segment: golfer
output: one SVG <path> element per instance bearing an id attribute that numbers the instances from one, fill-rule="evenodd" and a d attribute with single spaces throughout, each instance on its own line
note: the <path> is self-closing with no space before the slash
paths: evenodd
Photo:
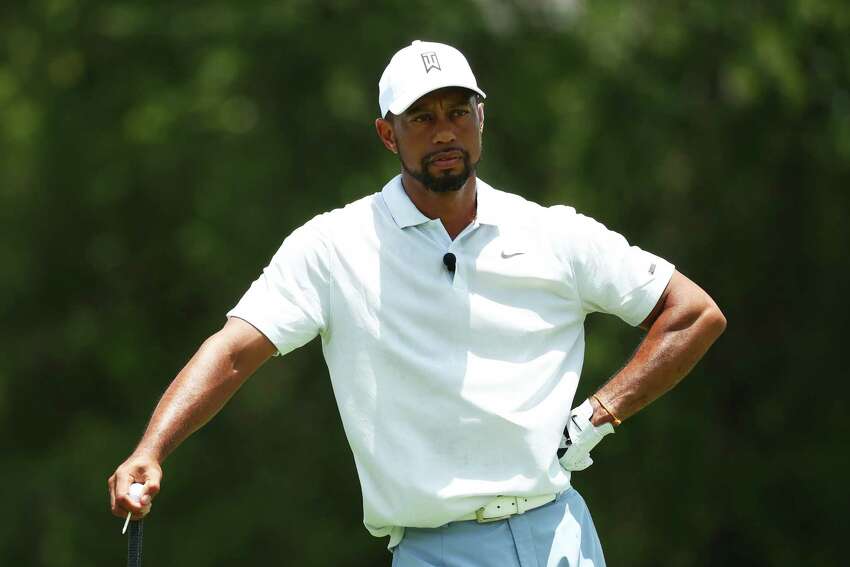
<path id="1" fill-rule="evenodd" d="M 380 143 L 399 158 L 401 169 L 380 191 L 309 221 L 287 237 L 268 265 L 228 315 L 223 329 L 208 338 L 164 393 L 137 448 L 108 480 L 113 514 L 145 516 L 160 487 L 162 461 L 193 432 L 210 420 L 258 367 L 274 354 L 284 355 L 319 335 L 346 435 L 351 446 L 362 489 L 365 527 L 375 536 L 388 536 L 393 566 L 601 566 L 606 562 L 586 504 L 570 483 L 571 473 L 591 465 L 591 449 L 623 422 L 682 380 L 725 328 L 725 317 L 704 291 L 660 257 L 630 245 L 625 238 L 567 206 L 545 207 L 491 186 L 477 176 L 482 150 L 485 96 L 463 54 L 448 45 L 417 40 L 394 55 L 379 80 L 380 117 L 374 122 Z M 610 313 L 647 333 L 631 359 L 588 400 L 574 400 L 584 358 L 584 319 L 591 312 Z M 140 505 L 126 497 L 133 481 L 146 484 Z"/>

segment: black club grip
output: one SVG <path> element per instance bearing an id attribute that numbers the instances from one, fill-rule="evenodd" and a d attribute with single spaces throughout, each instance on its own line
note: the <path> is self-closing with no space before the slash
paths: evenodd
<path id="1" fill-rule="evenodd" d="M 127 567 L 141 567 L 143 536 L 143 520 L 134 520 L 130 522 L 129 529 L 128 546 Z"/>

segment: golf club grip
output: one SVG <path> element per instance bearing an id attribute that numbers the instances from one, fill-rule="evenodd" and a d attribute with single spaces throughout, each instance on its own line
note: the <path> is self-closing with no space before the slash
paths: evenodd
<path id="1" fill-rule="evenodd" d="M 130 522 L 129 529 L 128 546 L 127 567 L 141 567 L 143 536 L 143 520 L 134 520 Z"/>

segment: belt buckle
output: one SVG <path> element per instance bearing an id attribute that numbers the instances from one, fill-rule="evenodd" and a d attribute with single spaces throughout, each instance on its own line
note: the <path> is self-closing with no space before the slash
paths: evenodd
<path id="1" fill-rule="evenodd" d="M 507 519 L 513 515 L 519 513 L 519 506 L 518 499 L 514 496 L 514 506 L 515 510 L 504 515 L 491 517 L 484 517 L 485 507 L 478 508 L 475 513 L 477 523 L 487 523 L 499 521 Z"/>
<path id="2" fill-rule="evenodd" d="M 475 514 L 477 523 L 487 523 L 494 522 L 502 520 L 509 518 L 512 514 L 487 518 L 483 516 L 484 511 L 484 507 L 483 507 L 476 510 Z"/>

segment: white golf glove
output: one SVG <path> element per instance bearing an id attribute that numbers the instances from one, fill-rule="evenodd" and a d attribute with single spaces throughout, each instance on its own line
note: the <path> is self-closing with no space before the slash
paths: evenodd
<path id="1" fill-rule="evenodd" d="M 605 435 L 614 433 L 614 427 L 610 422 L 596 427 L 589 421 L 594 411 L 589 399 L 571 411 L 566 430 L 568 437 L 565 435 L 562 439 L 560 448 L 566 448 L 566 452 L 558 460 L 564 469 L 570 471 L 580 471 L 589 467 L 593 463 L 590 452 L 602 439 Z"/>

